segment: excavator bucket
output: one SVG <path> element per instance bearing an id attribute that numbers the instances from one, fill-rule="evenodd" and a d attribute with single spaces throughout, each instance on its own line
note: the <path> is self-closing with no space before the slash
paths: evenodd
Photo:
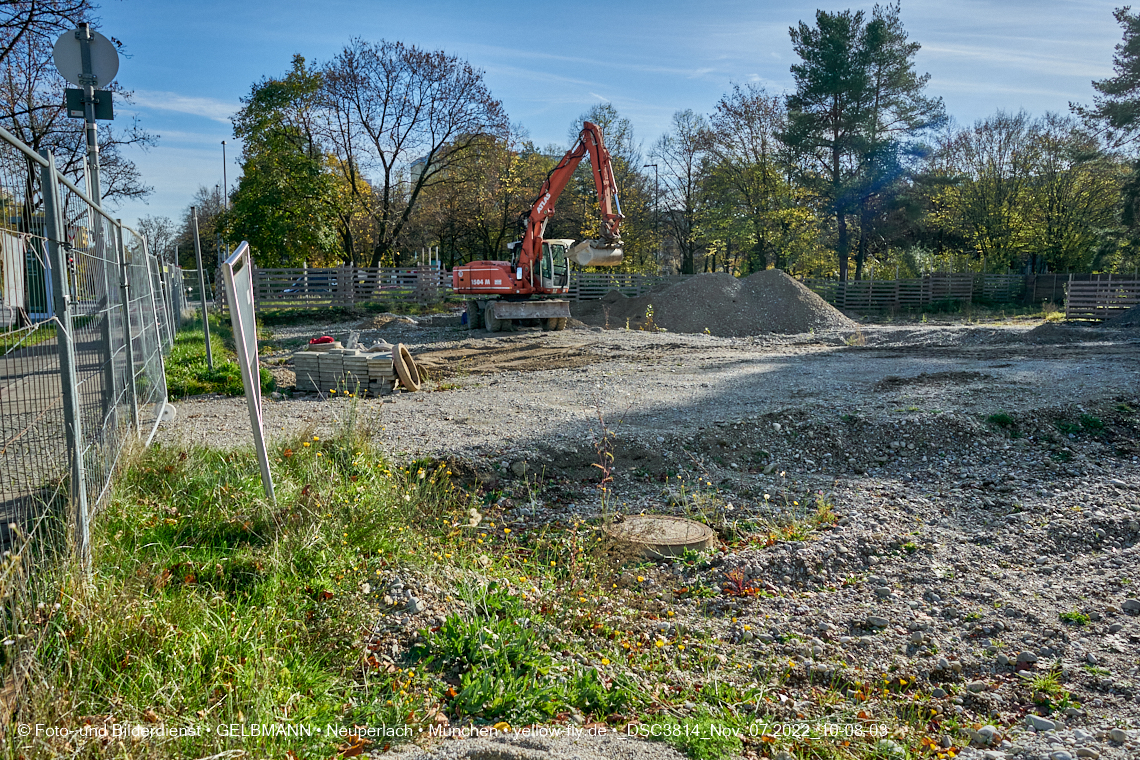
<path id="1" fill-rule="evenodd" d="M 580 266 L 616 266 L 622 263 L 623 251 L 619 245 L 608 245 L 599 240 L 591 239 L 581 241 L 573 246 L 568 253 L 570 259 Z"/>

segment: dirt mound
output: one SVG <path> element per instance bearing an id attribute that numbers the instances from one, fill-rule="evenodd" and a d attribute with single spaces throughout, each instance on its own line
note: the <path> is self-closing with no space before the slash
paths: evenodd
<path id="1" fill-rule="evenodd" d="M 1140 305 L 1131 308 L 1104 322 L 1103 327 L 1117 328 L 1140 327 Z"/>
<path id="2" fill-rule="evenodd" d="M 627 298 L 617 291 L 612 291 L 599 300 L 574 304 L 574 316 L 587 324 L 612 328 L 627 327 L 641 329 L 654 325 L 676 333 L 707 333 L 724 337 L 739 337 L 768 332 L 789 334 L 829 330 L 854 329 L 856 324 L 800 283 L 779 270 L 765 270 L 741 280 L 726 273 L 702 274 L 656 293 L 638 298 Z"/>

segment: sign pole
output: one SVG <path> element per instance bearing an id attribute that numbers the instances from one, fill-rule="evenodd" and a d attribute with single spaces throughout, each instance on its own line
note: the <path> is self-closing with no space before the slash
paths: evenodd
<path id="1" fill-rule="evenodd" d="M 93 70 L 90 44 L 93 38 L 93 34 L 88 23 L 79 23 L 75 33 L 76 38 L 80 41 L 82 62 L 82 74 L 80 78 L 83 89 L 84 116 L 86 124 L 87 156 L 92 194 L 92 198 L 97 206 L 101 206 L 101 187 L 95 111 L 95 86 L 98 82 Z"/>

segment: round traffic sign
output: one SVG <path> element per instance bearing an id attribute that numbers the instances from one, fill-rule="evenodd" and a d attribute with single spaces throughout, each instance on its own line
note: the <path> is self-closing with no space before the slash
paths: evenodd
<path id="1" fill-rule="evenodd" d="M 83 73 L 82 44 L 75 31 L 69 31 L 60 36 L 54 46 L 53 57 L 57 70 L 71 84 L 81 87 L 84 83 L 81 78 Z M 97 79 L 93 84 L 98 87 L 104 87 L 113 81 L 118 71 L 119 61 L 115 45 L 105 36 L 97 32 L 93 32 L 90 42 L 91 64 L 91 74 Z"/>

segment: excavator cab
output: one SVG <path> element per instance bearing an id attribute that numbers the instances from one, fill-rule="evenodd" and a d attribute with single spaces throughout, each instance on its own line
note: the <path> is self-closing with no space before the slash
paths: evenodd
<path id="1" fill-rule="evenodd" d="M 573 240 L 556 239 L 558 240 L 544 240 L 541 262 L 539 270 L 541 289 L 546 290 L 569 287 L 569 263 L 567 257 L 567 251 Z"/>

